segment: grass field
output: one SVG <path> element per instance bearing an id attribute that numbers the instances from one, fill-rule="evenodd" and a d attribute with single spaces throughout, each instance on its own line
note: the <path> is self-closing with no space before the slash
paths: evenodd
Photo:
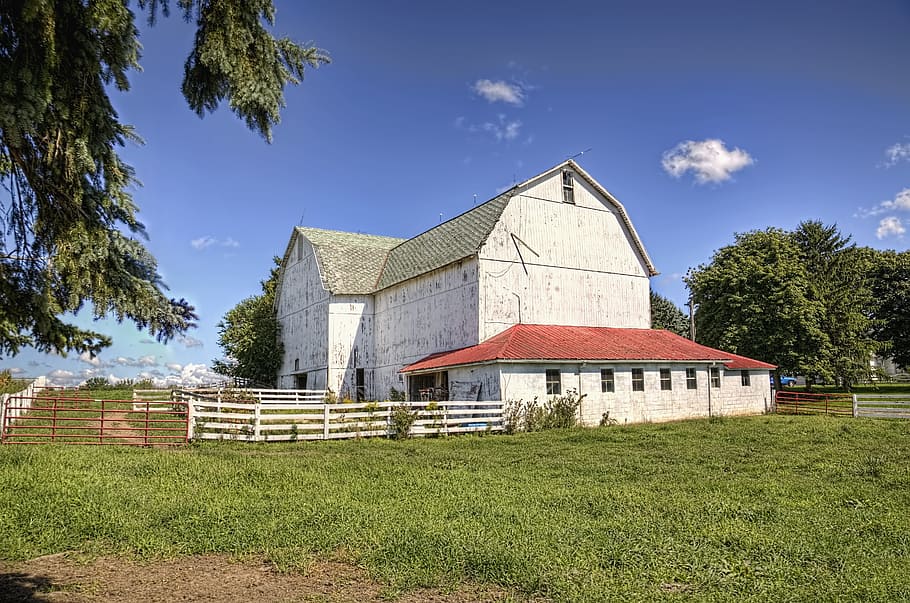
<path id="1" fill-rule="evenodd" d="M 398 441 L 383 440 L 253 445 L 215 443 L 172 450 L 72 446 L 0 446 L 0 559 L 17 560 L 64 551 L 155 558 L 222 551 L 239 557 L 263 555 L 290 571 L 317 557 L 336 557 L 360 564 L 393 589 L 476 581 L 556 600 L 691 601 L 910 601 L 910 422 L 817 417 L 764 417 L 546 432 L 518 435 Z"/>

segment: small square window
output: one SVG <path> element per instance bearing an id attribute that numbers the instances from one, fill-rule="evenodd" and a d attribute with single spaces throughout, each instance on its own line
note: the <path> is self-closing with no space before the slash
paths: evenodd
<path id="1" fill-rule="evenodd" d="M 697 376 L 695 368 L 686 368 L 686 375 L 687 389 L 693 390 L 697 389 Z"/>
<path id="2" fill-rule="evenodd" d="M 613 369 L 601 369 L 601 377 L 602 393 L 610 393 L 615 392 L 615 386 L 614 373 Z"/>
<path id="3" fill-rule="evenodd" d="M 744 386 L 750 386 L 750 375 L 748 370 L 742 370 L 741 373 L 741 385 Z"/>
<path id="4" fill-rule="evenodd" d="M 672 386 L 671 373 L 670 369 L 660 369 L 660 387 L 662 391 L 668 391 L 672 390 Z"/>
<path id="5" fill-rule="evenodd" d="M 717 367 L 710 367 L 710 383 L 712 388 L 720 388 L 721 384 L 720 369 Z"/>
<path id="6" fill-rule="evenodd" d="M 632 374 L 632 391 L 644 391 L 644 373 L 643 369 L 637 368 L 633 368 L 631 372 Z"/>
<path id="7" fill-rule="evenodd" d="M 566 203 L 575 204 L 574 193 L 574 178 L 572 173 L 568 171 L 562 171 L 562 179 L 563 201 Z"/>
<path id="8" fill-rule="evenodd" d="M 559 369 L 546 369 L 546 387 L 547 395 L 561 395 L 561 377 Z"/>

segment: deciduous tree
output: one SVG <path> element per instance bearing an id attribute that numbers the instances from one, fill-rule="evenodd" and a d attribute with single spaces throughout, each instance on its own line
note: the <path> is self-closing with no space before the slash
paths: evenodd
<path id="1" fill-rule="evenodd" d="M 824 368 L 824 351 L 829 344 L 827 335 L 819 328 L 824 314 L 824 306 L 809 295 L 809 280 L 805 264 L 801 260 L 798 246 L 790 234 L 780 229 L 771 228 L 735 235 L 734 243 L 716 251 L 710 262 L 690 270 L 685 279 L 696 305 L 696 337 L 701 343 L 776 364 L 780 373 L 816 374 Z"/>
<path id="2" fill-rule="evenodd" d="M 261 282 L 262 294 L 244 299 L 226 313 L 224 318 L 218 325 L 219 334 L 218 343 L 225 355 L 224 359 L 213 360 L 213 370 L 218 373 L 237 378 L 247 379 L 262 384 L 271 386 L 275 383 L 280 365 L 283 349 L 278 339 L 279 327 L 274 304 L 279 273 L 280 257 L 274 259 L 276 266 L 272 269 L 268 279 Z"/>
<path id="3" fill-rule="evenodd" d="M 61 316 L 90 306 L 93 315 L 129 319 L 164 342 L 192 326 L 196 315 L 186 300 L 168 299 L 154 259 L 141 242 L 146 236 L 128 189 L 137 183 L 132 169 L 120 160 L 117 150 L 129 140 L 139 140 L 130 126 L 121 123 L 107 93 L 110 88 L 129 90 L 128 72 L 138 68 L 140 46 L 134 13 L 124 1 L 48 0 L 6 0 L 0 4 L 0 181 L 4 191 L 0 199 L 0 355 L 16 354 L 23 345 L 54 352 L 96 352 L 111 343 L 107 336 L 66 323 Z M 201 115 L 224 102 L 252 129 L 268 140 L 284 103 L 284 85 L 300 82 L 305 66 L 315 66 L 328 60 L 321 50 L 273 37 L 266 28 L 274 22 L 272 0 L 177 0 L 176 5 L 198 30 L 186 63 L 182 90 L 191 108 Z M 152 20 L 169 9 L 166 0 L 139 0 L 138 6 Z"/>

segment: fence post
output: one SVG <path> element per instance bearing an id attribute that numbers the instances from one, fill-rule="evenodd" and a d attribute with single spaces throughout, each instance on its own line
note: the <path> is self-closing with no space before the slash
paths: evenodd
<path id="1" fill-rule="evenodd" d="M 9 394 L 2 394 L 0 397 L 0 442 L 2 442 L 5 437 L 6 427 L 6 418 L 8 401 L 10 397 Z"/>
<path id="2" fill-rule="evenodd" d="M 254 432 L 253 436 L 255 442 L 260 440 L 261 426 L 261 401 L 254 402 Z"/>
<path id="3" fill-rule="evenodd" d="M 858 404 L 857 395 L 854 393 L 852 397 L 853 403 L 853 416 L 855 419 L 858 415 Z"/>
<path id="4" fill-rule="evenodd" d="M 185 406 L 186 426 L 186 441 L 189 442 L 193 438 L 194 432 L 194 425 L 195 417 L 193 417 L 194 407 L 190 400 L 182 402 Z"/>
<path id="5" fill-rule="evenodd" d="M 329 404 L 324 404 L 323 430 L 323 434 L 324 440 L 329 440 L 329 419 L 330 413 Z"/>

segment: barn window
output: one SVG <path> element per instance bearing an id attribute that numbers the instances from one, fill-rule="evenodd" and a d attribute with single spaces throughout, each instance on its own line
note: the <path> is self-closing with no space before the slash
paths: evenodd
<path id="1" fill-rule="evenodd" d="M 566 203 L 575 204 L 574 195 L 574 179 L 573 174 L 569 171 L 562 171 L 562 179 L 563 201 Z"/>
<path id="2" fill-rule="evenodd" d="M 294 371 L 299 371 L 299 358 L 296 358 L 294 362 Z"/>
<path id="3" fill-rule="evenodd" d="M 741 373 L 741 385 L 744 386 L 750 386 L 750 375 L 748 370 L 742 370 Z"/>
<path id="4" fill-rule="evenodd" d="M 697 389 L 697 377 L 695 368 L 686 368 L 686 375 L 687 389 L 693 390 Z"/>
<path id="5" fill-rule="evenodd" d="M 720 369 L 717 367 L 710 367 L 710 381 L 711 387 L 716 388 L 720 388 L 721 386 Z"/>
<path id="6" fill-rule="evenodd" d="M 601 378 L 602 392 L 606 393 L 610 393 L 615 392 L 615 388 L 614 373 L 613 369 L 601 369 Z"/>
<path id="7" fill-rule="evenodd" d="M 295 389 L 306 390 L 307 388 L 307 379 L 308 375 L 309 374 L 305 373 L 295 375 Z"/>
<path id="8" fill-rule="evenodd" d="M 559 369 L 546 369 L 546 389 L 547 395 L 561 395 L 561 377 Z"/>
<path id="9" fill-rule="evenodd" d="M 632 391 L 644 391 L 644 373 L 643 369 L 639 368 L 633 368 L 631 372 L 632 372 Z"/>
<path id="10" fill-rule="evenodd" d="M 298 236 L 296 248 L 297 248 L 297 261 L 301 261 L 303 257 L 303 243 L 302 238 Z"/>
<path id="11" fill-rule="evenodd" d="M 671 373 L 670 369 L 660 369 L 660 386 L 661 390 L 666 391 L 672 390 L 672 386 Z"/>
<path id="12" fill-rule="evenodd" d="M 365 370 L 362 368 L 357 368 L 355 372 L 355 389 L 356 401 L 363 401 L 365 398 Z"/>

